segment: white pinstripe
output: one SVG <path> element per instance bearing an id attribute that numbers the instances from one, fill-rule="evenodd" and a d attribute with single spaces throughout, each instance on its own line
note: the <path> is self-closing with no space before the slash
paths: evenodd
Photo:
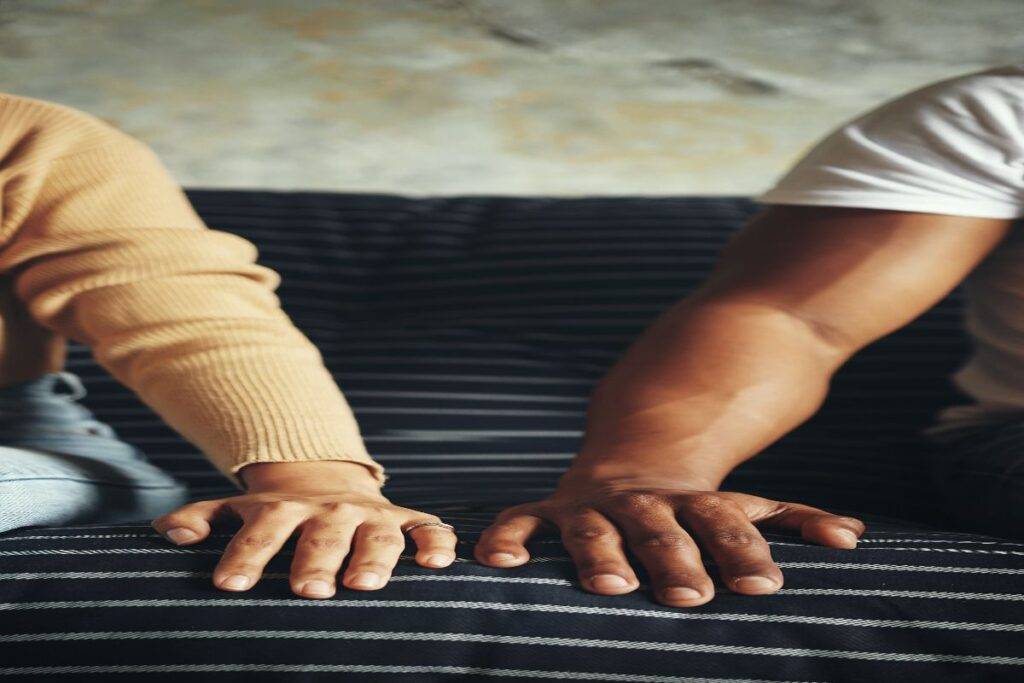
<path id="1" fill-rule="evenodd" d="M 937 543 L 960 544 L 985 545 L 1001 545 L 1017 547 L 1024 547 L 1024 543 L 1018 543 L 1007 541 L 958 540 L 940 539 L 920 539 L 910 538 L 888 539 L 870 539 L 861 538 L 859 543 L 874 543 L 878 544 L 903 542 L 912 543 Z"/>
<path id="2" fill-rule="evenodd" d="M 200 673 L 247 672 L 258 673 L 359 673 L 382 674 L 419 674 L 426 673 L 517 678 L 619 682 L 624 683 L 802 683 L 797 681 L 770 681 L 765 679 L 699 678 L 643 674 L 625 674 L 571 671 L 554 671 L 519 669 L 505 669 L 482 667 L 322 664 L 183 664 L 153 664 L 149 665 L 125 665 L 10 667 L 0 668 L 0 675 L 34 675 L 38 676 L 95 674 Z"/>
<path id="3" fill-rule="evenodd" d="M 904 565 L 868 563 L 812 562 L 776 562 L 780 568 L 805 569 L 823 568 L 831 569 L 894 571 L 908 571 L 942 573 L 979 573 L 1024 575 L 1024 568 Z M 67 555 L 165 554 L 220 554 L 223 549 L 191 548 L 173 547 L 169 548 L 115 548 L 93 549 L 50 549 L 4 550 L 0 551 L 0 556 Z M 530 558 L 530 563 L 572 563 L 571 558 L 535 556 Z M 289 551 L 280 551 L 280 555 L 289 555 Z M 412 556 L 402 556 L 406 559 Z M 991 554 L 1003 554 L 997 552 Z"/>
<path id="4" fill-rule="evenodd" d="M 491 644 L 595 648 L 781 657 L 813 657 L 856 660 L 912 662 L 940 662 L 949 663 L 1024 666 L 1024 657 L 866 651 L 693 643 L 639 641 L 530 636 L 518 636 L 474 633 L 333 630 L 329 631 L 240 630 L 196 631 L 140 631 L 16 634 L 0 635 L 0 642 L 31 642 L 95 640 L 184 639 L 232 639 L 236 638 L 382 640 L 460 642 L 474 642 Z M 457 607 L 464 609 L 477 603 L 463 603 Z M 420 606 L 407 603 L 403 607 Z M 551 606 L 537 605 L 543 609 Z"/>
<path id="5" fill-rule="evenodd" d="M 581 614 L 686 621 L 714 621 L 744 623 L 786 623 L 842 627 L 967 631 L 996 632 L 1024 632 L 1024 623 L 988 623 L 911 620 L 893 620 L 775 614 L 715 613 L 670 609 L 653 610 L 626 608 L 611 608 L 540 603 L 514 603 L 471 601 L 336 599 L 325 601 L 313 601 L 306 599 L 226 599 L 166 599 L 98 600 L 0 603 L 0 611 L 23 611 L 57 609 L 96 609 L 160 607 L 165 608 L 188 608 L 197 607 L 240 608 L 268 606 L 342 608 L 366 607 L 394 609 L 448 609 L 467 610 L 472 609 L 511 612 L 527 612 Z M 1019 664 L 1024 665 L 1024 658 L 1010 658 L 1020 660 Z M 0 635 L 0 643 L 7 636 Z M 793 656 L 815 656 L 801 654 Z"/>
<path id="6" fill-rule="evenodd" d="M 1024 602 L 1024 594 L 1012 593 L 988 593 L 945 591 L 927 591 L 868 589 L 808 589 L 783 588 L 777 594 L 803 597 L 826 596 L 900 598 L 915 599 L 1002 601 L 1011 602 Z M 73 579 L 80 580 L 110 580 L 128 578 L 144 578 L 148 579 L 210 577 L 213 573 L 187 570 L 153 570 L 149 571 L 80 571 L 58 572 L 22 572 L 0 573 L 0 581 Z M 554 578 L 503 576 L 429 574 L 431 575 L 400 575 L 391 577 L 389 582 L 467 582 L 545 585 L 568 587 L 578 586 L 580 582 Z M 260 580 L 288 580 L 290 575 L 280 572 L 265 572 Z M 642 583 L 638 590 L 643 590 L 647 587 Z"/>

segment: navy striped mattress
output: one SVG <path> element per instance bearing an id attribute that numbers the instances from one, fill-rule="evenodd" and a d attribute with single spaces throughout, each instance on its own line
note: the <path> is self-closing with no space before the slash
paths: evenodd
<path id="1" fill-rule="evenodd" d="M 840 372 L 822 412 L 734 473 L 726 487 L 860 515 L 871 523 L 856 551 L 831 550 L 773 533 L 768 539 L 788 581 L 780 594 L 765 598 L 721 593 L 708 605 L 686 610 L 658 606 L 642 592 L 611 598 L 584 593 L 557 538 L 538 539 L 529 565 L 513 570 L 486 569 L 470 560 L 473 540 L 499 509 L 549 492 L 580 440 L 588 389 L 646 323 L 704 278 L 727 239 L 757 207 L 743 198 L 409 198 L 385 195 L 195 191 L 190 196 L 210 226 L 242 235 L 260 246 L 262 262 L 283 274 L 280 295 L 289 314 L 319 347 L 355 410 L 372 453 L 392 474 L 387 493 L 397 503 L 435 513 L 459 527 L 459 562 L 440 572 L 419 568 L 406 556 L 386 590 L 370 593 L 343 591 L 326 602 L 295 598 L 287 588 L 288 555 L 275 559 L 262 583 L 245 595 L 218 592 L 208 579 L 232 528 L 193 548 L 170 548 L 141 519 L 138 524 L 27 529 L 0 536 L 0 676 L 63 680 L 267 680 L 424 681 L 497 679 L 655 682 L 672 681 L 1024 681 L 1024 543 L 951 531 L 929 498 L 922 463 L 929 455 L 915 434 L 938 408 L 960 400 L 946 379 L 969 348 L 959 328 L 961 295 L 958 290 L 913 324 L 867 349 Z M 189 482 L 197 499 L 233 493 L 201 455 L 91 361 L 87 349 L 72 347 L 68 366 L 87 382 L 87 405 L 158 464 Z"/>

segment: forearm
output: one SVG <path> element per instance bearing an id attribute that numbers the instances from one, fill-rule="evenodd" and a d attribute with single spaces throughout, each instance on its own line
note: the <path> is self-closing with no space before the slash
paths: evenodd
<path id="1" fill-rule="evenodd" d="M 573 476 L 619 477 L 686 478 L 716 488 L 729 471 L 808 419 L 823 404 L 831 376 L 850 353 L 828 342 L 818 331 L 797 317 L 767 303 L 746 301 L 736 297 L 714 297 L 697 294 L 669 308 L 636 342 L 600 382 L 592 395 L 583 446 L 572 468 Z"/>
<path id="2" fill-rule="evenodd" d="M 97 361 L 174 429 L 202 451 L 221 472 L 238 484 L 237 469 L 255 462 L 357 461 L 383 484 L 383 469 L 368 455 L 353 413 L 326 367 L 318 350 L 286 316 L 274 291 L 281 277 L 258 263 L 256 246 L 238 235 L 207 228 L 173 179 L 152 152 L 138 142 L 73 114 L 67 124 L 43 135 L 49 155 L 30 155 L 35 145 L 16 146 L 3 170 L 14 178 L 2 189 L 6 210 L 0 223 L 7 240 L 0 256 L 0 272 L 13 277 L 15 293 L 37 327 L 90 346 Z M 85 144 L 77 142 L 82 130 L 93 132 Z"/>

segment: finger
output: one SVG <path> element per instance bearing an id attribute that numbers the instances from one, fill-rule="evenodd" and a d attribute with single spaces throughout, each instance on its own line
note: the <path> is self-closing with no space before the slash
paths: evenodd
<path id="1" fill-rule="evenodd" d="M 343 585 L 349 588 L 360 590 L 376 590 L 386 585 L 405 545 L 405 539 L 397 525 L 390 526 L 374 523 L 364 523 L 358 527 L 355 533 L 354 548 L 349 565 L 344 574 Z"/>
<path id="2" fill-rule="evenodd" d="M 714 597 L 714 586 L 702 563 L 700 552 L 695 542 L 676 520 L 674 510 L 662 497 L 639 493 L 616 497 L 607 508 L 601 509 L 625 534 L 629 548 L 645 567 L 650 578 L 654 595 L 662 603 L 673 606 L 694 606 L 706 603 Z"/>
<path id="3" fill-rule="evenodd" d="M 618 530 L 605 516 L 589 507 L 558 516 L 555 520 L 560 529 L 563 544 L 575 563 L 582 586 L 590 592 L 607 595 L 617 595 L 635 591 L 639 586 L 639 582 L 624 553 L 622 538 Z"/>
<path id="4" fill-rule="evenodd" d="M 734 592 L 750 595 L 770 594 L 776 592 L 783 585 L 783 574 L 772 558 L 768 543 L 750 521 L 743 509 L 733 501 L 718 495 L 709 493 L 683 497 L 679 504 L 676 512 L 698 538 L 717 564 L 722 581 Z"/>
<path id="5" fill-rule="evenodd" d="M 198 542 L 208 537 L 211 532 L 210 521 L 219 515 L 224 505 L 224 499 L 198 501 L 188 504 L 153 520 L 151 526 L 168 540 L 177 545 L 190 545 Z"/>
<path id="6" fill-rule="evenodd" d="M 448 528 L 432 524 L 424 526 L 418 526 L 407 533 L 417 546 L 415 559 L 421 566 L 433 568 L 441 568 L 450 565 L 456 558 L 457 537 L 454 531 Z M 440 522 L 439 518 L 425 520 L 419 519 L 406 526 L 428 522 Z"/>
<path id="7" fill-rule="evenodd" d="M 851 517 L 835 515 L 813 507 L 800 504 L 784 503 L 778 512 L 758 523 L 765 526 L 799 533 L 804 539 L 829 547 L 844 549 L 852 549 L 856 547 L 859 538 L 867 529 L 861 520 Z"/>
<path id="8" fill-rule="evenodd" d="M 298 595 L 311 598 L 329 598 L 336 593 L 336 577 L 351 548 L 352 539 L 358 520 L 342 520 L 320 517 L 306 521 L 301 528 L 301 534 L 296 544 L 295 554 L 290 569 L 290 582 L 292 591 Z"/>
<path id="9" fill-rule="evenodd" d="M 265 506 L 243 524 L 228 544 L 222 557 L 213 573 L 213 583 L 222 590 L 235 591 L 247 590 L 258 581 L 266 565 L 278 552 L 304 518 L 297 509 Z"/>
<path id="10" fill-rule="evenodd" d="M 532 507 L 517 506 L 506 510 L 499 515 L 494 523 L 482 532 L 474 548 L 474 557 L 482 564 L 494 567 L 511 567 L 525 564 L 531 556 L 525 546 L 526 542 L 543 528 L 550 526 L 548 522 L 536 514 L 536 509 Z"/>

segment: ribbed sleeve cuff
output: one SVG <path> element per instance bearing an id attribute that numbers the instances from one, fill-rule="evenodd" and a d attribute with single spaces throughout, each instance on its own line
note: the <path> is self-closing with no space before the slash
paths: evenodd
<path id="1" fill-rule="evenodd" d="M 280 355 L 238 355 L 237 349 L 234 356 L 216 352 L 173 361 L 174 370 L 148 373 L 137 388 L 139 396 L 187 439 L 199 447 L 219 471 L 240 487 L 245 488 L 237 474 L 244 465 L 262 462 L 347 461 L 366 465 L 380 486 L 387 480 L 382 467 L 367 452 L 354 415 L 326 368 L 310 362 L 289 362 Z"/>

